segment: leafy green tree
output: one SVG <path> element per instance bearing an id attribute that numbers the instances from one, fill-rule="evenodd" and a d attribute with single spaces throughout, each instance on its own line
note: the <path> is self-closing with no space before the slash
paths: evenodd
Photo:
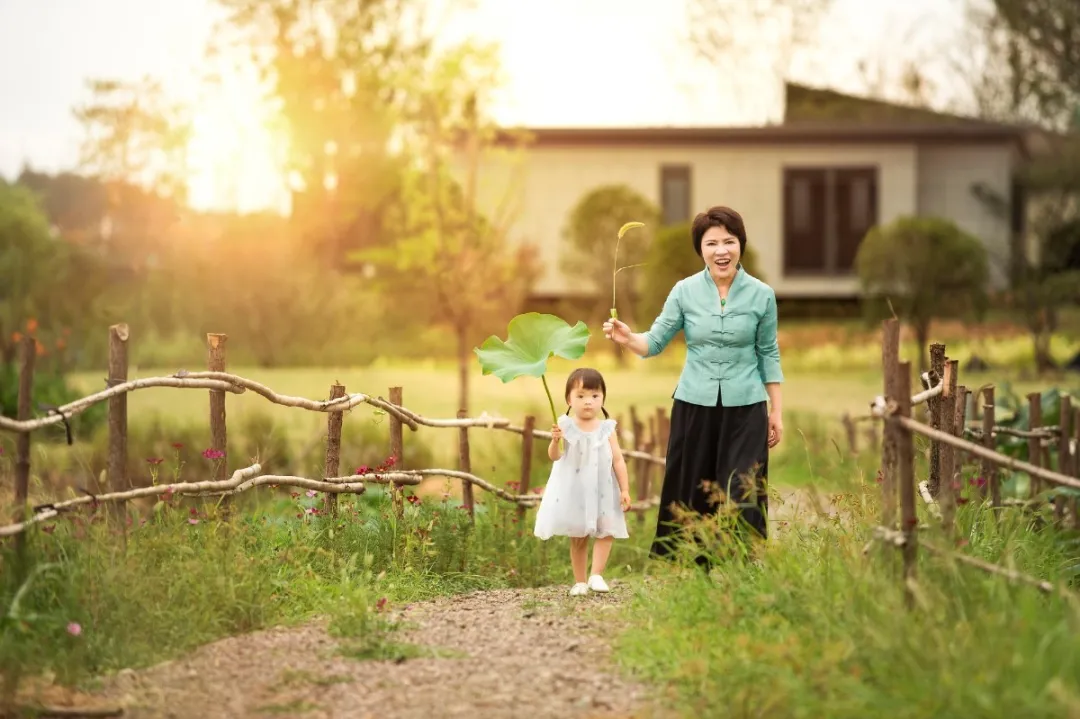
<path id="1" fill-rule="evenodd" d="M 27 189 L 0 180 L 0 357 L 5 365 L 15 361 L 19 334 L 63 314 L 65 295 L 61 288 L 68 278 L 69 264 L 65 246 L 54 236 L 36 197 Z"/>
<path id="2" fill-rule="evenodd" d="M 370 247 L 393 236 L 396 228 L 388 220 L 401 189 L 408 157 L 394 148 L 406 137 L 403 126 L 418 100 L 413 90 L 432 57 L 433 37 L 426 27 L 424 0 L 262 0 L 216 0 L 226 13 L 215 40 L 218 46 L 235 45 L 252 56 L 278 105 L 280 123 L 288 138 L 286 170 L 291 175 L 293 218 L 305 246 L 326 264 L 340 267 L 355 249 Z"/>
<path id="3" fill-rule="evenodd" d="M 920 350 L 920 367 L 926 369 L 930 327 L 934 319 L 966 316 L 970 313 L 980 318 L 988 303 L 989 262 L 986 248 L 980 240 L 962 231 L 953 222 L 937 217 L 900 217 L 889 224 L 872 228 L 861 244 L 856 259 L 857 272 L 862 285 L 866 309 L 879 316 L 888 306 L 913 327 Z"/>
<path id="4" fill-rule="evenodd" d="M 1019 177 L 1030 199 L 1028 231 L 1037 249 L 1034 256 L 1024 255 L 1015 263 L 1013 288 L 1009 296 L 1011 306 L 1025 322 L 1032 339 L 1036 370 L 1041 373 L 1055 369 L 1056 364 L 1050 350 L 1052 337 L 1058 328 L 1060 308 L 1080 301 L 1080 226 L 1074 211 L 1076 200 L 1080 195 L 1080 141 L 1061 142 L 1056 156 L 1034 160 Z"/>
<path id="5" fill-rule="evenodd" d="M 96 300 L 105 287 L 106 277 L 98 258 L 83 249 L 63 241 L 50 227 L 38 198 L 27 188 L 0 181 L 0 360 L 6 365 L 15 362 L 19 335 L 29 332 L 49 342 L 40 346 L 38 351 L 47 356 L 66 345 L 79 326 L 93 317 L 97 309 Z"/>
<path id="6" fill-rule="evenodd" d="M 403 174 L 403 191 L 390 217 L 400 238 L 392 245 L 359 252 L 356 259 L 374 262 L 384 294 L 396 300 L 398 316 L 420 327 L 436 326 L 447 330 L 453 338 L 458 364 L 458 408 L 469 409 L 469 376 L 474 363 L 473 349 L 485 336 L 500 331 L 521 308 L 539 271 L 534 247 L 513 243 L 509 236 L 518 182 L 518 140 L 499 130 L 482 112 L 486 100 L 497 85 L 497 67 L 493 50 L 465 45 L 450 49 L 434 59 L 422 76 L 409 78 L 415 101 L 408 116 L 409 146 L 415 157 Z"/>
<path id="7" fill-rule="evenodd" d="M 1037 371 L 1041 372 L 1055 367 L 1049 343 L 1058 326 L 1059 307 L 1077 300 L 1080 279 L 1055 258 L 1069 247 L 1060 247 L 1068 235 L 1067 229 L 1075 216 L 1076 197 L 1080 196 L 1080 150 L 1074 134 L 1080 127 L 1080 5 L 1073 0 L 995 0 L 969 8 L 968 25 L 982 52 L 963 52 L 961 75 L 970 86 L 981 118 L 1052 130 L 1054 134 L 1029 133 L 1033 152 L 1017 176 L 1019 208 L 1001 194 L 982 191 L 976 195 L 1002 223 L 1009 223 L 1017 212 L 1025 216 L 1025 233 L 1017 233 L 1006 271 L 1012 283 L 1008 297 L 1009 306 L 1030 332 Z"/>

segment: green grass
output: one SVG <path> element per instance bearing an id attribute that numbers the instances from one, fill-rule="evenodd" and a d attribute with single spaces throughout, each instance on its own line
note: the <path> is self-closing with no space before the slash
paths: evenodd
<path id="1" fill-rule="evenodd" d="M 920 560 L 917 611 L 904 611 L 902 592 L 887 562 L 861 553 L 876 510 L 863 492 L 878 464 L 873 452 L 850 457 L 837 419 L 844 412 L 860 415 L 880 389 L 877 348 L 863 340 L 804 347 L 785 355 L 785 444 L 769 460 L 773 487 L 816 486 L 852 508 L 851 521 L 804 527 L 794 521 L 771 541 L 761 564 L 723 563 L 710 579 L 645 561 L 656 514 L 630 523 L 632 540 L 617 543 L 607 573 L 637 586 L 629 630 L 619 638 L 619 662 L 667 691 L 689 716 L 1053 716 L 1077 710 L 1080 700 L 1076 615 L 1056 599 L 922 555 Z M 567 541 L 537 542 L 507 507 L 485 497 L 474 526 L 465 522 L 452 486 L 437 480 L 399 523 L 377 487 L 361 498 L 345 498 L 338 522 L 305 513 L 318 499 L 265 491 L 239 500 L 234 518 L 222 522 L 204 503 L 158 505 L 128 530 L 126 542 L 102 520 L 70 515 L 30 536 L 32 580 L 18 583 L 9 554 L 0 555 L 0 674 L 53 672 L 61 682 L 84 683 L 96 675 L 174 657 L 223 636 L 325 616 L 344 653 L 356 659 L 415 657 L 421 648 L 399 641 L 385 608 L 474 589 L 568 583 Z M 257 456 L 268 468 L 313 476 L 321 471 L 326 416 L 271 405 L 251 393 L 228 398 L 231 467 Z M 404 404 L 430 417 L 452 417 L 456 409 L 453 365 L 415 362 L 394 367 L 278 369 L 231 368 L 286 394 L 325 398 L 331 382 L 342 381 L 351 390 L 385 395 L 389 385 L 404 386 Z M 145 456 L 173 457 L 172 442 L 183 441 L 184 479 L 205 478 L 208 468 L 197 455 L 209 438 L 207 398 L 204 391 L 150 390 L 129 398 L 134 476 L 146 480 Z M 996 526 L 969 505 L 962 519 L 969 552 L 1045 577 L 1057 578 L 1080 551 L 1061 538 L 1011 520 Z M 678 351 L 666 358 L 616 367 L 607 352 L 588 359 L 606 372 L 611 413 L 628 421 L 628 409 L 668 408 L 678 372 Z M 36 441 L 32 463 L 36 494 L 65 494 L 50 478 L 90 487 L 103 463 L 104 434 L 67 446 Z M 540 382 L 473 377 L 472 411 L 519 419 L 530 412 L 545 423 L 546 401 Z M 520 438 L 503 432 L 471 431 L 474 472 L 503 484 L 519 479 Z M 347 417 L 342 471 L 386 457 L 386 419 L 362 407 Z M 409 466 L 455 465 L 456 432 L 425 428 L 404 435 Z M 969 388 L 1013 378 L 1018 393 L 1054 384 L 1000 369 L 960 378 Z M 1008 368 L 1018 364 L 1026 339 L 993 342 L 990 360 Z M 545 482 L 548 466 L 540 445 L 533 460 L 532 486 Z M 571 364 L 555 360 L 549 374 L 556 395 Z M 86 392 L 101 388 L 100 372 L 76 378 Z M 11 446 L 0 460 L 0 483 L 9 484 Z M 172 374 L 177 369 L 133 368 L 132 377 Z M 962 356 L 965 344 L 951 343 L 950 355 Z M 77 637 L 66 629 L 74 621 L 83 629 Z"/>
<path id="2" fill-rule="evenodd" d="M 654 582 L 641 586 L 627 617 L 630 628 L 617 639 L 616 656 L 625 670 L 663 689 L 666 701 L 688 717 L 771 717 L 857 719 L 873 716 L 1045 717 L 1075 716 L 1080 706 L 1080 598 L 1071 602 L 923 553 L 919 558 L 912 610 L 906 609 L 896 549 L 877 547 L 864 556 L 869 526 L 876 522 L 877 506 L 871 495 L 855 488 L 839 500 L 852 519 L 810 528 L 794 523 L 770 543 L 760 562 L 721 560 L 710 576 L 699 570 L 663 572 Z M 1039 532 L 1010 511 L 999 524 L 970 504 L 959 516 L 965 552 L 1054 581 L 1080 560 L 1078 542 L 1048 530 Z M 930 540 L 948 547 L 948 541 L 930 530 Z"/>
<path id="3" fill-rule="evenodd" d="M 938 716 L 1061 716 L 1080 698 L 1080 617 L 1060 600 L 924 555 L 920 559 L 916 610 L 906 611 L 894 568 L 876 552 L 863 556 L 868 527 L 876 520 L 875 456 L 850 457 L 826 436 L 827 424 L 810 416 L 778 457 L 776 472 L 824 489 L 849 518 L 812 527 L 793 516 L 772 539 L 760 563 L 721 562 L 709 580 L 699 572 L 646 561 L 656 514 L 646 517 L 642 532 L 631 519 L 631 540 L 616 543 L 607 574 L 636 588 L 616 655 L 624 669 L 648 681 L 688 716 L 897 717 Z M 343 499 L 339 521 L 305 513 L 319 498 L 270 496 L 239 502 L 234 518 L 223 522 L 208 504 L 191 502 L 157 506 L 146 523 L 134 522 L 124 543 L 98 512 L 93 520 L 71 515 L 29 536 L 34 576 L 18 584 L 9 554 L 0 557 L 0 674 L 53 672 L 60 682 L 85 685 L 94 677 L 175 657 L 220 637 L 324 616 L 344 655 L 358 661 L 451 655 L 403 641 L 386 610 L 436 596 L 489 588 L 570 583 L 567 540 L 536 541 L 508 507 L 488 500 L 471 526 L 454 500 L 407 504 L 405 520 L 395 521 L 384 493 L 373 487 L 367 496 Z M 1054 580 L 1079 561 L 1077 545 L 1054 533 L 1022 524 L 1010 510 L 999 525 L 969 503 L 961 516 L 964 551 Z M 66 629 L 74 621 L 83 629 L 76 637 Z"/>
<path id="4" fill-rule="evenodd" d="M 236 498 L 234 517 L 226 522 L 200 500 L 153 504 L 134 514 L 125 543 L 118 528 L 108 526 L 103 508 L 92 515 L 68 514 L 28 535 L 34 574 L 28 583 L 17 582 L 10 552 L 0 555 L 0 615 L 8 613 L 21 589 L 24 593 L 0 632 L 0 671 L 53 672 L 64 681 L 79 681 L 91 675 L 148 664 L 177 655 L 221 637 L 274 625 L 295 623 L 319 615 L 330 617 L 330 630 L 344 640 L 351 657 L 404 656 L 415 650 L 396 642 L 380 619 L 380 599 L 391 605 L 477 589 L 571 582 L 567 539 L 540 542 L 531 535 L 532 511 L 520 525 L 514 509 L 480 491 L 476 525 L 469 524 L 456 499 L 438 494 L 407 506 L 404 521 L 395 520 L 382 488 L 373 485 L 361 498 L 343 497 L 338 522 L 307 512 L 320 506 L 321 498 L 266 489 Z M 826 424 L 807 420 L 804 435 L 793 437 L 773 461 L 777 483 L 834 485 L 846 476 L 873 468 L 873 455 L 851 459 L 825 438 Z M 640 523 L 630 518 L 631 540 L 616 543 L 609 565 L 610 578 L 633 578 L 641 573 L 655 523 L 655 511 Z M 500 484 L 519 477 L 516 465 L 495 473 Z M 546 479 L 547 464 L 535 462 L 535 487 Z M 77 638 L 66 631 L 72 621 L 84 628 Z M 654 472 L 654 492 L 659 490 L 660 475 Z M 163 477 L 172 474 L 169 465 L 162 465 Z"/>
<path id="5" fill-rule="evenodd" d="M 395 656 L 412 651 L 392 639 L 380 617 L 392 606 L 477 589 L 569 582 L 568 540 L 539 541 L 531 536 L 531 518 L 520 526 L 512 509 L 492 503 L 480 506 L 474 526 L 455 500 L 407 503 L 404 520 L 395 520 L 386 495 L 374 488 L 360 498 L 343 498 L 339 520 L 306 513 L 321 500 L 303 495 L 238 507 L 235 519 L 221 520 L 212 505 L 175 501 L 157 505 L 146 523 L 135 519 L 124 544 L 119 529 L 109 528 L 103 509 L 90 516 L 70 514 L 29 534 L 30 578 L 20 583 L 9 542 L 0 557 L 0 674 L 53 672 L 61 682 L 72 683 L 123 668 L 143 666 L 174 656 L 221 637 L 322 616 L 330 618 L 330 633 L 343 638 L 352 657 Z M 609 567 L 614 578 L 640 570 L 648 535 L 639 532 L 635 539 L 617 544 Z M 73 622 L 82 628 L 77 636 L 67 629 Z"/>

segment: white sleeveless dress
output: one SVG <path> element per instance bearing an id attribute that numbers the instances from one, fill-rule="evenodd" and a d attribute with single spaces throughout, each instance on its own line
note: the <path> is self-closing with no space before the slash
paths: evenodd
<path id="1" fill-rule="evenodd" d="M 553 536 L 628 538 L 625 516 L 621 508 L 619 487 L 612 465 L 613 458 L 609 438 L 616 427 L 616 421 L 609 419 L 603 420 L 597 428 L 590 432 L 583 432 L 571 417 L 564 415 L 558 419 L 558 426 L 563 430 L 563 453 L 560 459 L 554 462 L 536 517 L 534 535 L 545 541 Z"/>

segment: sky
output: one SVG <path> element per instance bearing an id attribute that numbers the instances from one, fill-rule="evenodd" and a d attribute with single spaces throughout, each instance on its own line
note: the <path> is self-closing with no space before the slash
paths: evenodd
<path id="1" fill-rule="evenodd" d="M 73 168 L 78 161 L 81 133 L 71 109 L 87 99 L 86 78 L 134 79 L 148 75 L 160 79 L 170 94 L 195 104 L 197 129 L 192 154 L 196 176 L 192 181 L 192 202 L 201 207 L 224 206 L 247 210 L 279 202 L 284 190 L 274 157 L 280 143 L 267 129 L 268 117 L 255 78 L 226 73 L 222 86 L 208 90 L 198 81 L 217 12 L 213 0 L 0 0 L 0 127 L 0 174 L 12 179 L 26 163 L 46 172 Z M 695 58 L 687 45 L 687 0 L 474 0 L 475 8 L 446 27 L 448 32 L 499 42 L 506 83 L 495 115 L 500 121 L 535 126 L 624 126 L 756 124 L 779 118 L 781 90 L 764 65 L 733 79 Z M 834 15 L 823 23 L 822 50 L 813 62 L 797 68 L 805 78 L 850 91 L 860 86 L 858 58 L 883 59 L 940 41 L 956 22 L 958 0 L 835 0 Z M 738 98 L 732 98 L 731 87 L 742 88 Z"/>

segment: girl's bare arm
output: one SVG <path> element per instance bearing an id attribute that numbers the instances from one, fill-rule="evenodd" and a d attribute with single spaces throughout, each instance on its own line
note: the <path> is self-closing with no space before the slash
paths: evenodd
<path id="1" fill-rule="evenodd" d="M 562 439 L 562 430 L 557 424 L 552 426 L 552 438 L 548 446 L 547 451 L 549 459 L 554 462 L 561 458 L 560 440 Z"/>
<path id="2" fill-rule="evenodd" d="M 627 468 L 626 463 L 618 443 L 617 432 L 613 432 L 609 437 L 609 442 L 611 447 L 613 462 L 613 467 L 620 489 L 621 494 L 628 497 L 629 495 L 629 485 Z"/>

